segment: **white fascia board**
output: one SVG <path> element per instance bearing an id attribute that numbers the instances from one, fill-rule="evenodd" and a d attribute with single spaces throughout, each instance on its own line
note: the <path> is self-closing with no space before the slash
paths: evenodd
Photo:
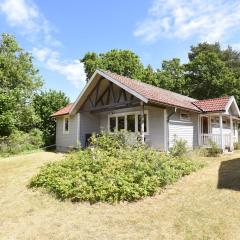
<path id="1" fill-rule="evenodd" d="M 105 78 L 106 79 L 112 82 L 123 89 L 130 93 L 141 100 L 146 103 L 148 102 L 148 99 L 143 96 L 139 94 L 135 91 L 123 84 L 116 80 L 112 78 L 106 74 L 99 70 L 96 70 L 90 79 L 81 92 L 74 104 L 69 114 L 72 115 L 77 104 L 86 90 L 89 86 L 96 76 L 98 74 Z"/>
<path id="2" fill-rule="evenodd" d="M 230 98 L 228 103 L 225 108 L 225 110 L 227 114 L 229 113 L 229 109 L 233 103 L 235 105 L 238 115 L 239 116 L 240 116 L 240 112 L 236 101 L 234 96 L 230 96 L 232 97 Z"/>
<path id="3" fill-rule="evenodd" d="M 83 89 L 79 95 L 76 101 L 75 101 L 73 106 L 69 114 L 72 115 L 73 112 L 77 104 L 86 90 L 93 80 L 98 73 L 98 70 L 96 70 L 92 76 Z"/>

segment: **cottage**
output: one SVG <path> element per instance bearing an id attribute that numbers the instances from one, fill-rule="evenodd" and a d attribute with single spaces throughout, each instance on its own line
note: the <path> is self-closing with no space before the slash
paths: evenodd
<path id="1" fill-rule="evenodd" d="M 188 147 L 193 148 L 199 146 L 207 146 L 211 140 L 217 143 L 222 150 L 228 149 L 232 151 L 234 142 L 238 142 L 238 123 L 240 119 L 240 113 L 234 96 L 227 96 L 219 98 L 203 100 L 198 100 L 163 89 L 107 71 L 96 70 L 91 78 L 84 88 L 75 102 L 52 114 L 56 121 L 56 144 L 57 150 L 64 151 L 70 148 L 76 148 L 80 145 L 85 147 L 89 138 L 92 133 L 98 133 L 101 131 L 110 131 L 126 129 L 130 132 L 141 133 L 141 140 L 152 147 L 166 152 L 174 143 L 174 139 L 182 139 L 186 140 Z"/>

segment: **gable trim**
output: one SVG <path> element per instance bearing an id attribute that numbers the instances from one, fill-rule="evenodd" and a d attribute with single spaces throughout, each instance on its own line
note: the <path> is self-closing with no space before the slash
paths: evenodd
<path id="1" fill-rule="evenodd" d="M 106 79 L 110 81 L 118 86 L 136 97 L 141 100 L 145 103 L 149 102 L 148 101 L 148 99 L 130 88 L 127 86 L 114 79 L 103 72 L 97 69 L 92 76 L 81 92 L 77 99 L 73 105 L 69 113 L 70 115 L 74 114 L 74 111 L 77 105 L 77 104 L 85 92 L 86 90 L 92 82 L 96 76 L 98 74 Z"/>
<path id="2" fill-rule="evenodd" d="M 230 96 L 232 97 L 230 98 L 228 103 L 227 104 L 225 108 L 226 113 L 229 113 L 229 108 L 230 108 L 233 103 L 237 111 L 238 115 L 239 116 L 240 116 L 240 112 L 235 98 L 234 96 Z"/>

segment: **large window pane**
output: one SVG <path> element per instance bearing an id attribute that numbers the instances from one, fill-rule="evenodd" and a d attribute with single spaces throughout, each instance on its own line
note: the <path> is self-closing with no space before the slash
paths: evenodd
<path id="1" fill-rule="evenodd" d="M 116 126 L 116 117 L 110 117 L 110 131 L 113 132 L 115 130 Z"/>
<path id="2" fill-rule="evenodd" d="M 147 116 L 148 115 L 144 114 L 144 132 L 147 132 Z M 141 132 L 141 115 L 138 115 L 138 131 Z"/>
<path id="3" fill-rule="evenodd" d="M 135 115 L 127 115 L 127 131 L 131 132 L 135 132 Z"/>
<path id="4" fill-rule="evenodd" d="M 118 130 L 121 130 L 125 128 L 124 123 L 125 117 L 124 116 L 120 116 L 116 119 L 118 119 Z"/>

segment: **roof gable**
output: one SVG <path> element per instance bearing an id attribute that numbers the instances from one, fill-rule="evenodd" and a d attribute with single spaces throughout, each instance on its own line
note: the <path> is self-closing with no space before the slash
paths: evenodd
<path id="1" fill-rule="evenodd" d="M 196 107 L 192 102 L 197 100 L 192 98 L 176 93 L 157 87 L 144 83 L 143 82 L 126 77 L 108 71 L 96 70 L 95 72 L 83 90 L 74 104 L 73 108 L 71 110 L 70 114 L 75 114 L 77 109 L 80 107 L 89 92 L 89 88 L 93 88 L 99 78 L 99 77 L 103 77 L 108 80 L 127 91 L 139 99 L 146 103 L 150 102 L 161 105 L 167 105 L 181 108 L 194 111 L 200 112 L 199 108 Z"/>

